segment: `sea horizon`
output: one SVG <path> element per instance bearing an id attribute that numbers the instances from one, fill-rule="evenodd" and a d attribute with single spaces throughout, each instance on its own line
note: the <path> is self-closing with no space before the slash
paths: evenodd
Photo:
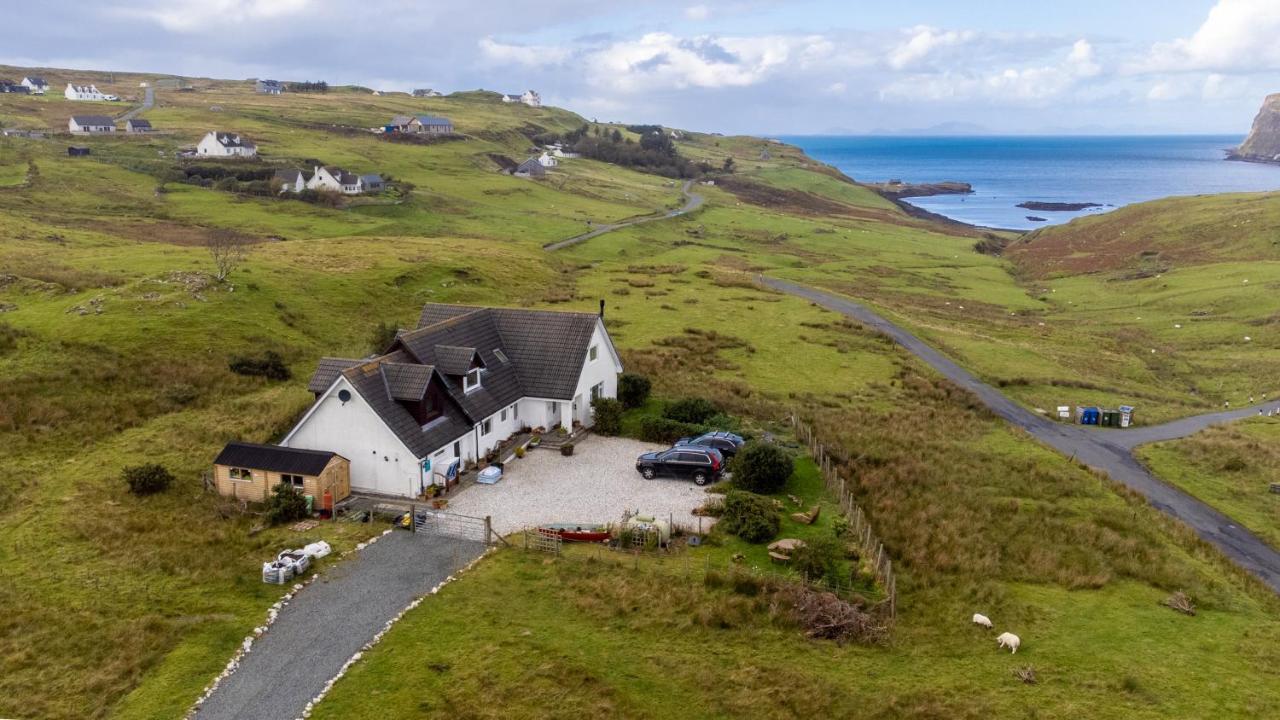
<path id="1" fill-rule="evenodd" d="M 1189 133 L 1154 135 L 783 135 L 776 138 L 799 147 L 816 160 L 830 164 L 861 183 L 900 180 L 908 183 L 965 182 L 974 186 L 971 194 L 908 198 L 909 204 L 957 221 L 984 227 L 1029 230 L 1107 211 L 1130 204 L 1175 196 L 1280 190 L 1280 165 L 1228 161 L 1227 152 L 1242 143 L 1244 134 Z M 1016 207 L 1023 202 L 1060 203 L 1095 203 L 1099 206 L 1077 211 L 1037 211 Z"/>

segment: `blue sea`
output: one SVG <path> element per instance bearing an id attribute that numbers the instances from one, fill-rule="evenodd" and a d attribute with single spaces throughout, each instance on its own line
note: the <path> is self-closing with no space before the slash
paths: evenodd
<path id="1" fill-rule="evenodd" d="M 834 166 L 856 180 L 870 182 L 898 179 L 911 183 L 957 181 L 971 183 L 974 194 L 909 198 L 915 206 L 970 224 L 1013 229 L 1027 229 L 1066 222 L 1081 215 L 1107 211 L 1123 205 L 1171 196 L 1280 189 L 1280 166 L 1224 161 L 1224 150 L 1240 145 L 1244 136 L 1225 135 L 1199 136 L 983 136 L 961 137 L 834 136 L 788 136 L 780 139 L 803 148 L 811 157 Z M 1077 212 L 1032 211 L 1015 206 L 1026 201 L 1098 203 L 1105 207 Z M 1045 222 L 1029 221 L 1028 216 L 1044 218 Z"/>

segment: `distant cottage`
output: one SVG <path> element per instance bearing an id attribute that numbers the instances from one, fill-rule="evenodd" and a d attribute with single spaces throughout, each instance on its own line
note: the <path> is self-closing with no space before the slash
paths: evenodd
<path id="1" fill-rule="evenodd" d="M 413 116 L 405 115 L 393 116 L 384 128 L 384 132 L 393 132 L 434 135 L 446 135 L 454 133 L 454 129 L 450 120 L 442 117 L 422 115 Z"/>
<path id="2" fill-rule="evenodd" d="M 131 133 L 143 133 L 150 132 L 154 129 L 151 124 L 147 119 L 131 119 L 126 122 L 125 131 Z"/>
<path id="3" fill-rule="evenodd" d="M 23 87 L 27 87 L 30 94 L 43 95 L 49 87 L 47 82 L 42 78 L 38 76 L 25 76 L 20 83 Z"/>
<path id="4" fill-rule="evenodd" d="M 541 178 L 546 176 L 546 169 L 544 165 L 540 163 L 538 158 L 530 158 L 517 166 L 513 174 L 515 177 L 524 177 Z"/>
<path id="5" fill-rule="evenodd" d="M 384 187 L 384 182 L 381 176 L 376 174 L 357 175 L 335 166 L 315 166 L 313 172 L 309 175 L 303 171 L 295 168 L 277 170 L 273 175 L 272 182 L 280 193 L 297 193 L 307 190 L 342 193 L 348 195 L 354 195 L 381 191 Z"/>
<path id="6" fill-rule="evenodd" d="M 105 101 L 118 99 L 113 95 L 109 95 L 101 92 L 93 84 L 85 85 L 77 85 L 69 82 L 64 92 L 65 98 L 69 100 L 88 101 Z"/>
<path id="7" fill-rule="evenodd" d="M 6 80 L 0 80 L 0 93 L 11 94 L 29 94 L 30 90 L 28 87 L 19 83 L 13 83 Z"/>
<path id="8" fill-rule="evenodd" d="M 505 103 L 522 103 L 528 106 L 537 108 L 542 106 L 540 96 L 535 90 L 526 90 L 523 94 L 517 95 L 503 95 L 502 100 Z"/>
<path id="9" fill-rule="evenodd" d="M 116 132 L 115 123 L 111 117 L 100 115 L 77 115 L 71 117 L 68 122 L 69 131 L 73 134 L 91 134 Z"/>
<path id="10" fill-rule="evenodd" d="M 413 97 L 420 98 L 427 98 L 442 97 L 444 94 L 433 89 L 414 89 L 412 93 Z"/>
<path id="11" fill-rule="evenodd" d="M 280 82 L 275 80 L 265 79 L 256 80 L 255 87 L 256 92 L 263 94 L 278 95 L 284 93 L 284 85 Z"/>
<path id="12" fill-rule="evenodd" d="M 251 141 L 238 133 L 218 131 L 209 131 L 198 144 L 196 149 L 197 155 L 213 157 L 255 157 L 257 153 L 256 145 Z"/>

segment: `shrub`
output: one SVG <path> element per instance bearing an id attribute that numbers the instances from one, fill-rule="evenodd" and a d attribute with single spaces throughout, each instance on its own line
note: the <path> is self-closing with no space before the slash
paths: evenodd
<path id="1" fill-rule="evenodd" d="M 268 499 L 267 515 L 269 520 L 273 525 L 307 518 L 307 505 L 305 497 L 290 485 L 282 482 L 274 486 L 271 495 Z"/>
<path id="2" fill-rule="evenodd" d="M 371 334 L 369 343 L 371 351 L 376 354 L 382 354 L 390 347 L 395 340 L 399 331 L 395 323 L 381 321 L 374 328 Z"/>
<path id="3" fill-rule="evenodd" d="M 775 444 L 753 441 L 745 445 L 735 456 L 732 463 L 733 483 L 738 487 L 744 490 L 761 493 L 772 493 L 780 491 L 785 485 L 794 468 L 793 460 L 790 454 Z"/>
<path id="4" fill-rule="evenodd" d="M 248 376 L 259 376 L 274 380 L 287 380 L 291 378 L 291 373 L 280 355 L 273 351 L 266 351 L 261 357 L 239 356 L 232 358 L 229 364 L 229 369 L 238 374 Z"/>
<path id="5" fill-rule="evenodd" d="M 751 543 L 761 543 L 772 539 L 777 533 L 780 527 L 780 519 L 774 503 L 771 499 L 750 492 L 735 491 L 728 493 L 725 497 L 718 527 Z"/>
<path id="6" fill-rule="evenodd" d="M 153 462 L 137 466 L 125 467 L 122 472 L 122 478 L 128 485 L 129 491 L 135 495 L 142 496 L 162 492 L 169 488 L 174 480 L 174 476 L 163 466 Z"/>
<path id="7" fill-rule="evenodd" d="M 718 410 L 708 399 L 692 397 L 678 400 L 667 406 L 664 412 L 664 416 L 669 419 L 692 424 L 701 424 L 717 414 Z"/>
<path id="8" fill-rule="evenodd" d="M 660 417 L 649 416 L 641 419 L 639 430 L 640 439 L 649 442 L 669 443 L 686 436 L 699 434 L 702 430 L 701 426 Z"/>
<path id="9" fill-rule="evenodd" d="M 236 192 L 239 187 L 239 182 L 233 177 L 224 177 L 214 183 L 214 189 L 221 191 Z"/>
<path id="10" fill-rule="evenodd" d="M 618 397 L 624 408 L 630 409 L 642 406 L 648 399 L 651 392 L 652 384 L 647 376 L 631 373 L 624 373 L 618 377 Z"/>
<path id="11" fill-rule="evenodd" d="M 804 541 L 804 545 L 797 547 L 791 554 L 791 567 L 807 579 L 814 581 L 824 579 L 834 583 L 841 581 L 840 564 L 844 548 L 832 537 L 818 537 Z"/>
<path id="12" fill-rule="evenodd" d="M 592 405 L 594 421 L 593 431 L 605 436 L 618 436 L 621 432 L 623 405 L 618 399 L 604 397 L 599 397 L 592 400 Z"/>

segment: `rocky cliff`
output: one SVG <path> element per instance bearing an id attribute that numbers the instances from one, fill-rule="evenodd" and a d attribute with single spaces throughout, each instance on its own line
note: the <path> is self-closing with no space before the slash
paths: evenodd
<path id="1" fill-rule="evenodd" d="M 1269 162 L 1280 162 L 1280 93 L 1268 96 L 1255 119 L 1250 133 L 1243 144 L 1231 155 L 1232 159 Z"/>

